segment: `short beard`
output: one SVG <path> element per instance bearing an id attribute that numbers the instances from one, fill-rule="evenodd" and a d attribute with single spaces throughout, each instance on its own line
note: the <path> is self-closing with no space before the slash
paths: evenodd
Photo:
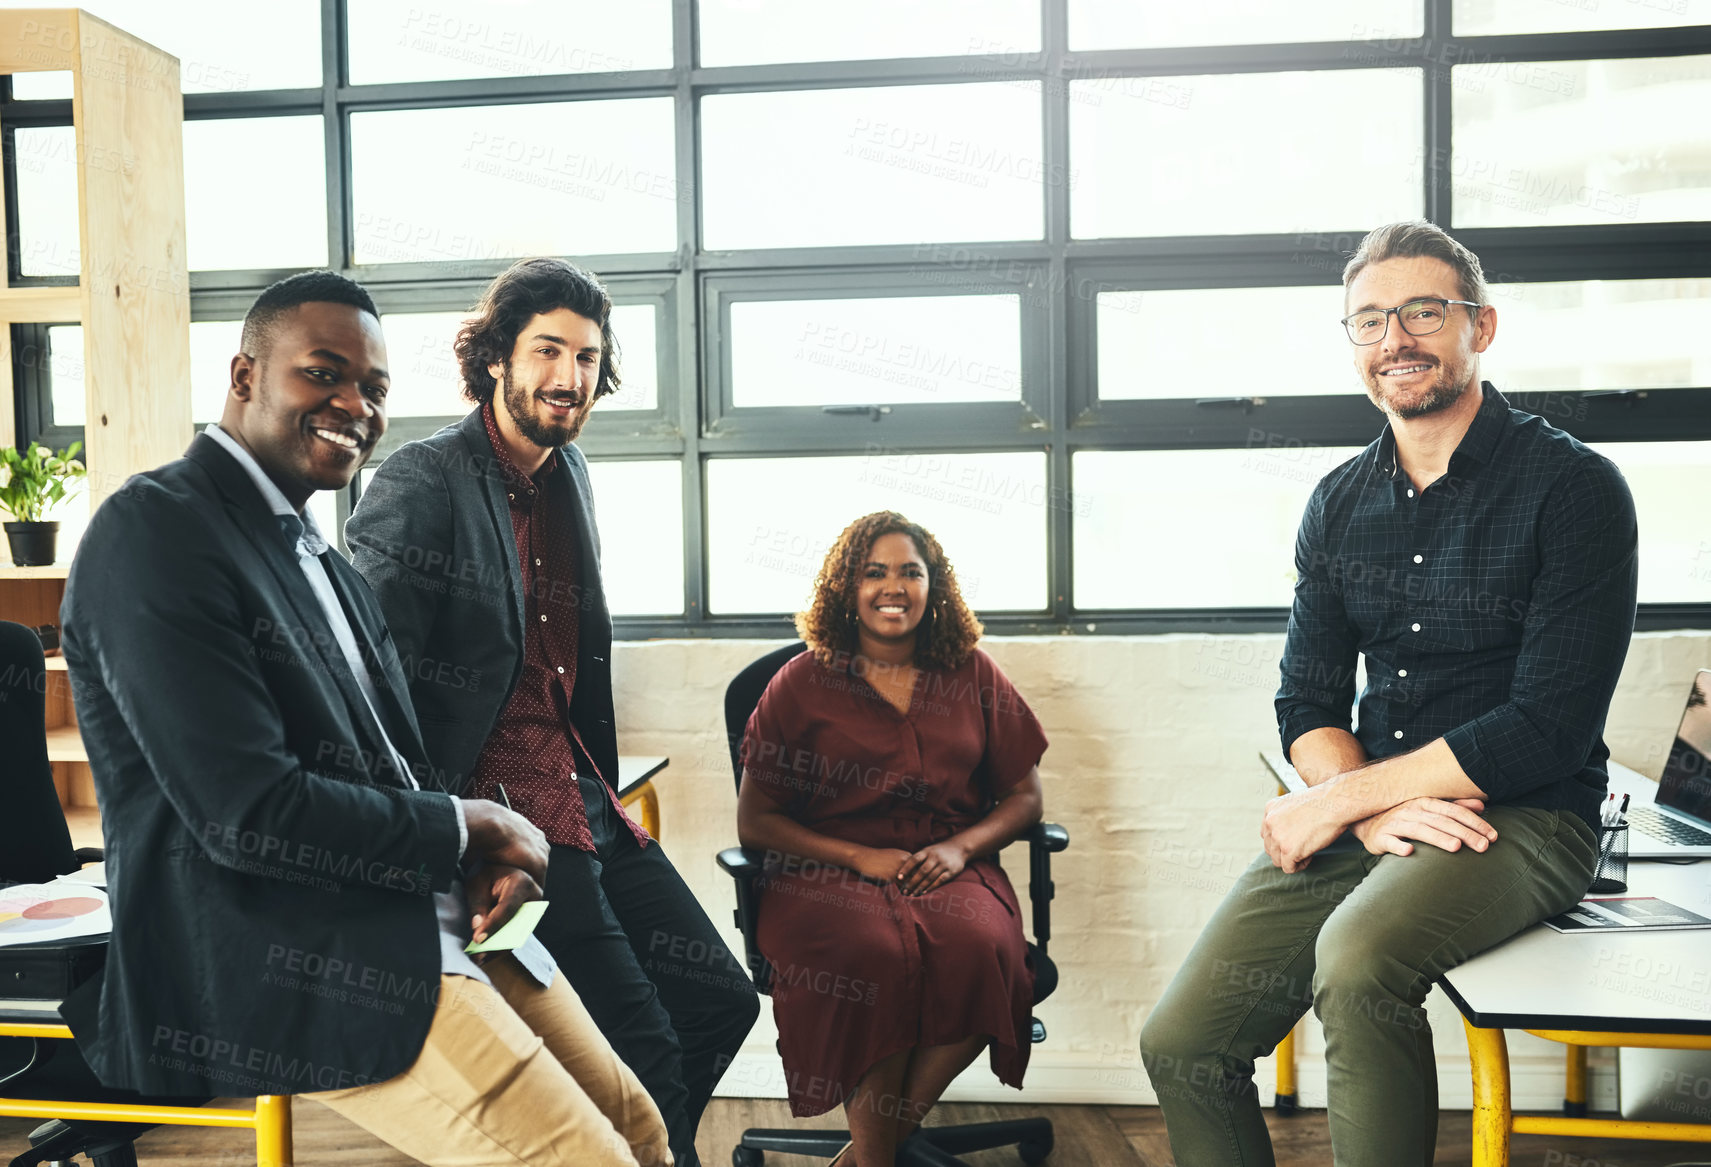
<path id="1" fill-rule="evenodd" d="M 1367 395 L 1381 411 L 1397 419 L 1410 420 L 1445 410 L 1456 404 L 1468 388 L 1467 365 L 1461 362 L 1451 365 L 1440 362 L 1435 369 L 1437 376 L 1432 386 L 1425 395 L 1401 405 L 1391 403 L 1380 390 L 1378 374 L 1367 374 Z"/>
<path id="2" fill-rule="evenodd" d="M 542 449 L 556 449 L 575 440 L 579 433 L 586 414 L 574 415 L 566 426 L 542 422 L 536 413 L 534 393 L 519 388 L 512 380 L 510 363 L 508 359 L 505 364 L 503 378 L 498 387 L 513 422 L 521 436 Z"/>

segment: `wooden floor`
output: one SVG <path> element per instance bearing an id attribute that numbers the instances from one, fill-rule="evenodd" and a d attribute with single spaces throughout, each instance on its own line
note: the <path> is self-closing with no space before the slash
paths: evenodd
<path id="1" fill-rule="evenodd" d="M 947 1104 L 934 1113 L 934 1124 L 986 1121 L 1040 1114 L 1054 1120 L 1057 1147 L 1047 1162 L 1065 1167 L 1166 1167 L 1173 1164 L 1158 1109 L 1150 1107 L 1071 1106 L 1035 1107 Z M 1711 1161 L 1711 1145 L 1521 1136 L 1512 1141 L 1512 1167 L 1663 1167 L 1685 1161 Z M 407 1167 L 417 1161 L 394 1151 L 317 1103 L 298 1101 L 294 1108 L 296 1162 L 304 1167 Z M 162 1126 L 137 1141 L 142 1167 L 236 1167 L 253 1162 L 253 1137 L 232 1131 Z M 730 1150 L 746 1127 L 833 1126 L 834 1121 L 795 1123 L 782 1101 L 715 1100 L 704 1118 L 698 1144 L 704 1167 L 722 1167 L 730 1162 Z M 1331 1161 L 1324 1111 L 1307 1111 L 1285 1118 L 1270 1117 L 1279 1167 L 1328 1167 Z M 1435 1164 L 1467 1164 L 1470 1160 L 1469 1116 L 1464 1112 L 1442 1113 Z M 36 1120 L 0 1118 L 0 1164 L 24 1150 Z M 967 1157 L 975 1167 L 1009 1167 L 1020 1162 L 1012 1149 Z M 811 1159 L 769 1154 L 768 1161 L 782 1167 L 810 1167 Z"/>

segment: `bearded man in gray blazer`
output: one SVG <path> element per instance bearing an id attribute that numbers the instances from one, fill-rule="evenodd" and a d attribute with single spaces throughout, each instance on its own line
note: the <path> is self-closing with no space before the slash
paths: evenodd
<path id="1" fill-rule="evenodd" d="M 618 760 L 610 664 L 612 633 L 586 459 L 574 443 L 596 400 L 617 388 L 620 378 L 609 295 L 594 277 L 562 259 L 531 259 L 517 263 L 491 285 L 455 342 L 467 399 L 477 407 L 461 421 L 395 452 L 375 472 L 345 530 L 355 564 L 377 594 L 408 674 L 429 757 L 456 791 L 508 803 L 538 826 L 552 845 L 546 887 L 547 913 L 537 929 L 599 1026 L 659 1105 L 678 1165 L 698 1165 L 693 1139 L 703 1108 L 759 1012 L 755 988 L 665 854 L 617 802 Z"/>

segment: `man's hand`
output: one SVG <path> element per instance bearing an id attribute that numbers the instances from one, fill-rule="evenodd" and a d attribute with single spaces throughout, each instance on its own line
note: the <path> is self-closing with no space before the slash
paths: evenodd
<path id="1" fill-rule="evenodd" d="M 911 857 L 907 852 L 893 848 L 864 848 L 860 849 L 851 866 L 859 874 L 866 879 L 880 883 L 894 883 L 902 867 Z"/>
<path id="2" fill-rule="evenodd" d="M 1334 792 L 1333 784 L 1272 798 L 1268 803 L 1261 826 L 1262 842 L 1274 865 L 1291 874 L 1304 870 L 1314 855 L 1335 840 L 1351 821 L 1343 816 L 1343 807 Z"/>
<path id="3" fill-rule="evenodd" d="M 544 885 L 550 847 L 542 831 L 524 817 L 494 802 L 477 799 L 464 799 L 463 806 L 469 837 L 465 859 L 519 869 L 538 885 Z"/>
<path id="4" fill-rule="evenodd" d="M 1453 852 L 1466 846 L 1483 853 L 1497 837 L 1497 831 L 1480 816 L 1486 805 L 1480 799 L 1460 799 L 1449 801 L 1421 796 L 1354 824 L 1350 829 L 1371 854 L 1411 855 L 1414 849 L 1412 840 Z"/>
<path id="5" fill-rule="evenodd" d="M 922 849 L 909 856 L 897 873 L 900 888 L 904 894 L 913 896 L 925 894 L 951 880 L 965 868 L 968 857 L 964 848 L 947 840 Z"/>
<path id="6" fill-rule="evenodd" d="M 509 922 L 523 903 L 543 898 L 543 892 L 537 881 L 518 868 L 499 864 L 484 863 L 468 878 L 467 891 L 472 917 L 473 941 L 482 942 Z"/>

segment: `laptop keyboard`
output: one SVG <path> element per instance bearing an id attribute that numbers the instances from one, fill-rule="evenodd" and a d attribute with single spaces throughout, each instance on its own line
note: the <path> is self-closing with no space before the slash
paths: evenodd
<path id="1" fill-rule="evenodd" d="M 1688 825 L 1661 814 L 1651 807 L 1634 807 L 1627 814 L 1631 824 L 1648 835 L 1668 843 L 1684 846 L 1711 846 L 1711 833 Z"/>

